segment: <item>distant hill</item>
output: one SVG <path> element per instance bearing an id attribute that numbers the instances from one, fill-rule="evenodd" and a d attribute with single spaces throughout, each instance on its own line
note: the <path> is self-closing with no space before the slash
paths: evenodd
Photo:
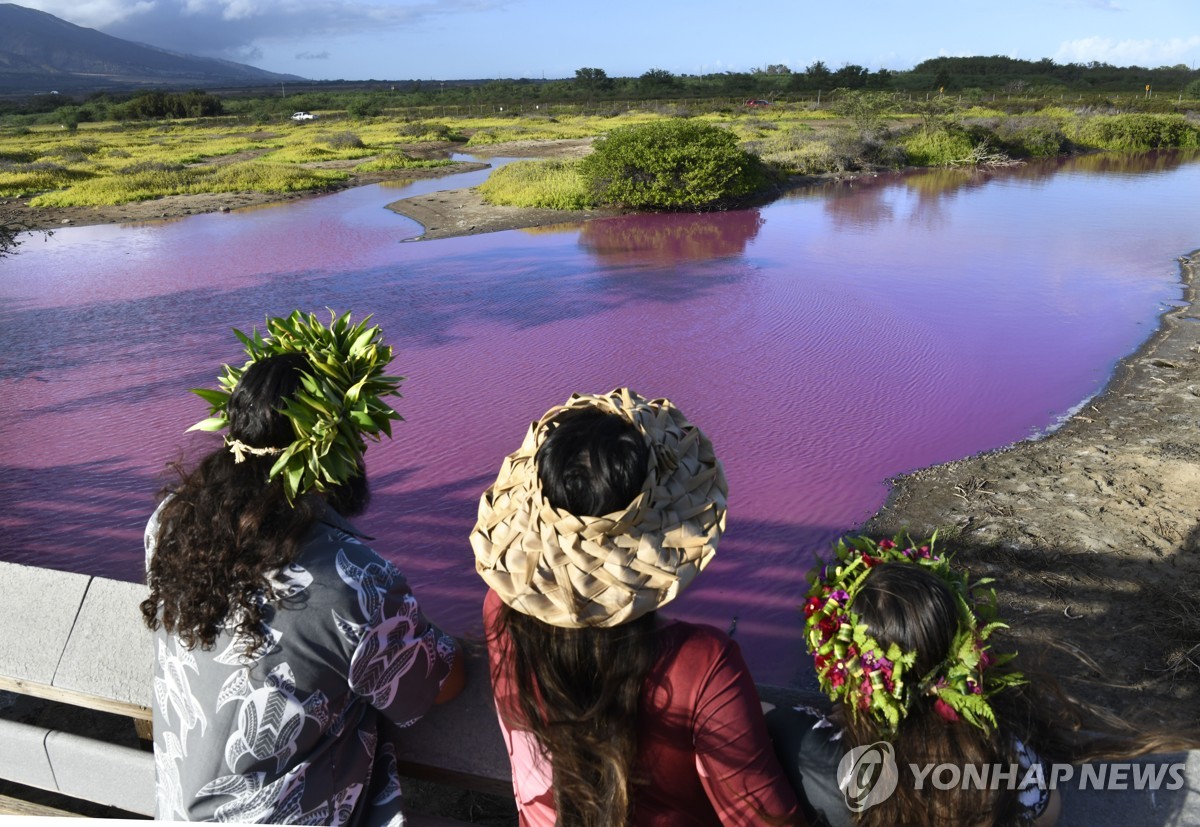
<path id="1" fill-rule="evenodd" d="M 245 86 L 304 80 L 298 76 L 273 73 L 235 62 L 185 55 L 113 37 L 91 29 L 77 26 L 47 13 L 8 3 L 0 3 L 0 94 L 44 93 L 55 91 L 79 93 L 101 90 L 128 90 L 140 88 L 193 88 Z"/>

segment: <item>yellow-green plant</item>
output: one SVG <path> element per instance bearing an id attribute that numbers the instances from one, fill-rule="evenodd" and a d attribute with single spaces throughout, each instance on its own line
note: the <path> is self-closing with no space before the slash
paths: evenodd
<path id="1" fill-rule="evenodd" d="M 372 160 L 360 164 L 354 167 L 355 172 L 369 172 L 452 166 L 455 162 L 442 159 L 414 159 L 398 151 L 391 151 L 378 156 Z"/>
<path id="2" fill-rule="evenodd" d="M 478 189 L 486 202 L 496 205 L 561 209 L 584 209 L 595 206 L 595 200 L 579 170 L 579 161 L 548 160 L 513 162 L 494 171 Z"/>

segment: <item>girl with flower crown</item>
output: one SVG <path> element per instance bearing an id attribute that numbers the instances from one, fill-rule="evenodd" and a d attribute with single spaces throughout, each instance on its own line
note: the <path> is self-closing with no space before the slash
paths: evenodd
<path id="1" fill-rule="evenodd" d="M 1067 698 L 1051 679 L 1030 680 L 1014 669 L 1013 655 L 992 652 L 991 634 L 1006 625 L 996 619 L 996 597 L 986 580 L 972 583 L 929 545 L 856 537 L 839 540 L 834 559 L 810 572 L 811 587 L 804 605 L 806 643 L 822 690 L 834 704 L 829 714 L 803 707 L 773 710 L 766 715 L 781 762 L 815 822 L 833 825 L 936 825 L 945 827 L 1056 824 L 1061 806 L 1057 792 L 1050 788 L 1050 760 L 1074 762 L 1101 757 L 1130 757 L 1154 751 L 1195 747 L 1194 737 L 1108 731 L 1081 705 Z M 926 769 L 952 764 L 963 780 L 969 767 L 993 781 L 936 785 Z"/>

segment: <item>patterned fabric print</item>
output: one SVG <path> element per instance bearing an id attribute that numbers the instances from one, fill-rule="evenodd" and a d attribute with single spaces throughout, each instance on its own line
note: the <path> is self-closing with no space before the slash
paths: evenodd
<path id="1" fill-rule="evenodd" d="M 356 648 L 350 666 L 349 685 L 378 709 L 390 708 L 399 695 L 402 681 L 415 666 L 419 680 L 427 680 L 435 665 L 453 659 L 453 641 L 440 634 L 434 627 L 424 624 L 416 599 L 409 593 L 395 601 L 395 583 L 403 578 L 395 567 L 385 561 L 358 567 L 340 550 L 337 557 L 338 575 L 358 594 L 359 608 L 366 620 L 366 624 L 355 624 L 335 613 L 335 620 L 339 629 Z M 401 726 L 411 725 L 417 718 L 396 721 Z"/>
<path id="2" fill-rule="evenodd" d="M 239 632 L 243 612 L 239 610 L 230 616 L 225 622 L 224 627 L 231 639 L 225 650 L 216 657 L 217 662 L 232 666 L 243 666 L 256 662 L 266 656 L 279 651 L 282 633 L 274 629 L 265 620 L 261 625 L 260 629 L 265 639 L 264 643 L 248 653 L 249 636 Z M 268 588 L 273 600 L 278 601 L 293 598 L 304 593 L 313 581 L 312 574 L 302 567 L 293 563 L 283 569 L 267 574 Z M 267 596 L 261 593 L 256 596 L 256 600 L 266 620 L 275 613 L 268 603 Z"/>
<path id="3" fill-rule="evenodd" d="M 157 817 L 161 819 L 344 825 L 351 827 L 402 826 L 401 794 L 394 746 L 378 737 L 384 716 L 399 725 L 418 719 L 432 703 L 456 655 L 455 643 L 427 622 L 400 571 L 358 540 L 349 524 L 330 511 L 313 530 L 296 562 L 273 575 L 263 598 L 266 644 L 247 654 L 245 637 L 237 635 L 235 620 L 227 621 L 212 650 L 185 650 L 161 628 L 157 634 L 157 661 L 154 681 Z M 147 529 L 148 560 L 157 537 L 157 512 Z"/>
<path id="4" fill-rule="evenodd" d="M 199 791 L 198 796 L 213 795 L 233 795 L 233 801 L 217 807 L 214 817 L 216 821 L 246 823 L 262 822 L 275 824 L 340 825 L 347 824 L 362 791 L 362 784 L 353 784 L 337 793 L 332 802 L 325 802 L 309 811 L 302 810 L 308 766 L 303 765 L 273 782 L 265 783 L 266 772 L 222 777 L 206 785 Z"/>
<path id="5" fill-rule="evenodd" d="M 159 639 L 158 644 L 158 675 L 154 678 L 153 685 L 156 702 L 166 721 L 170 721 L 172 709 L 174 710 L 181 729 L 181 736 L 184 741 L 188 732 L 199 724 L 202 736 L 207 723 L 203 709 L 192 692 L 187 674 L 188 670 L 198 674 L 198 664 L 192 652 L 178 647 L 177 643 L 172 641 L 175 652 L 169 652 L 166 641 Z"/>
<path id="6" fill-rule="evenodd" d="M 315 692 L 302 702 L 296 696 L 295 680 L 291 669 L 286 661 L 270 671 L 264 686 L 253 688 L 247 668 L 236 672 L 225 682 L 217 699 L 218 709 L 233 701 L 240 701 L 239 728 L 228 740 L 225 755 L 226 765 L 235 770 L 246 756 L 254 766 L 271 757 L 276 758 L 277 772 L 282 772 L 296 751 L 297 736 L 307 720 L 311 719 L 323 730 L 328 722 L 328 704 L 323 692 Z"/>

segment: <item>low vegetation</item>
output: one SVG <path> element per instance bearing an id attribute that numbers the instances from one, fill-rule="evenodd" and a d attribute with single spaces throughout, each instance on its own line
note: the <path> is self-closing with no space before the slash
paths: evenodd
<path id="1" fill-rule="evenodd" d="M 581 161 L 548 160 L 544 161 L 517 161 L 498 169 L 478 188 L 486 201 L 497 205 L 560 209 L 587 209 L 598 204 L 581 171 Z"/>
<path id="2" fill-rule="evenodd" d="M 802 74 L 774 71 L 761 75 L 753 108 L 740 99 L 696 98 L 698 83 L 655 69 L 632 88 L 591 69 L 568 88 L 538 85 L 538 95 L 512 101 L 513 86 L 491 81 L 466 98 L 462 88 L 375 91 L 303 93 L 283 98 L 218 98 L 205 92 L 143 93 L 121 102 L 98 96 L 83 102 L 66 99 L 51 110 L 45 95 L 20 113 L 0 105 L 0 199 L 21 198 L 34 205 L 104 205 L 182 193 L 253 190 L 283 193 L 343 186 L 353 175 L 397 173 L 446 164 L 450 146 L 485 147 L 512 141 L 595 139 L 596 152 L 581 161 L 515 163 L 495 173 L 482 190 L 491 203 L 574 209 L 611 204 L 633 209 L 709 209 L 737 203 L 788 177 L 920 166 L 984 166 L 1093 150 L 1140 151 L 1169 147 L 1200 147 L 1200 102 L 1183 96 L 1172 102 L 1143 91 L 1120 98 L 1107 92 L 1075 97 L 1022 87 L 1012 73 L 1029 65 L 989 59 L 977 64 L 940 61 L 923 68 L 950 73 L 955 67 L 1009 78 L 1007 89 L 990 91 L 967 87 L 954 94 L 903 91 L 902 77 L 865 85 L 814 66 Z M 1200 81 L 1176 72 L 1190 94 L 1200 94 Z M 293 123 L 289 115 L 297 109 L 314 112 L 316 120 Z M 637 91 L 637 100 L 613 100 L 622 89 Z M 764 88 L 786 95 L 762 104 Z M 826 92 L 810 86 L 847 80 Z M 559 99 L 546 101 L 556 87 Z"/>

